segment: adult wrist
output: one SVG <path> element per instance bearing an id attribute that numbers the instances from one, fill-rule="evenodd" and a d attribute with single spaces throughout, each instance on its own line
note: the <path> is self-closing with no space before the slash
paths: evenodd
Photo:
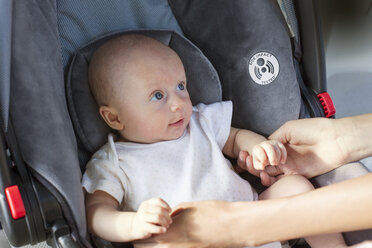
<path id="1" fill-rule="evenodd" d="M 349 162 L 351 162 L 350 154 L 348 136 L 346 135 L 350 135 L 350 129 L 351 123 L 349 119 L 345 118 L 340 118 L 342 119 L 329 119 L 332 124 L 331 125 L 330 130 L 334 130 L 334 138 L 338 145 L 341 152 L 341 154 L 339 154 L 340 162 L 337 166 L 340 166 Z"/>
<path id="2" fill-rule="evenodd" d="M 247 222 L 251 218 L 246 218 L 246 214 L 250 216 L 250 214 L 246 212 L 249 211 L 246 206 L 251 202 L 225 202 L 224 210 L 225 214 L 221 213 L 223 217 L 222 223 L 220 224 L 227 228 L 229 228 L 224 233 L 219 236 L 218 247 L 228 248 L 241 247 L 250 246 L 246 244 L 251 240 L 246 240 L 247 231 L 245 230 L 245 226 Z"/>
<path id="3" fill-rule="evenodd" d="M 238 247 L 257 246 L 274 241 L 276 232 L 278 233 L 272 225 L 275 219 L 280 219 L 282 204 L 273 204 L 274 199 L 269 201 L 237 202 L 231 203 L 229 211 L 231 214 L 227 222 L 228 226 L 233 226 L 234 230 L 231 234 L 231 245 L 225 247 Z M 279 223 L 277 227 L 281 226 Z"/>
<path id="4" fill-rule="evenodd" d="M 343 164 L 359 160 L 372 155 L 372 120 L 371 122 L 372 115 L 370 114 L 368 115 L 363 115 L 352 117 L 348 117 L 335 120 L 337 133 L 338 133 L 338 142 L 343 152 Z"/>
<path id="5" fill-rule="evenodd" d="M 356 116 L 354 117 L 344 118 L 344 122 L 349 123 L 345 129 L 344 133 L 349 137 L 348 142 L 346 145 L 346 148 L 348 152 L 348 162 L 359 160 L 372 155 L 372 114 L 366 114 L 364 115 Z"/>

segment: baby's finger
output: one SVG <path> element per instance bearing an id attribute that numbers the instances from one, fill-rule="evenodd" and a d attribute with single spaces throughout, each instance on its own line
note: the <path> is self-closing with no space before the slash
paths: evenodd
<path id="1" fill-rule="evenodd" d="M 280 161 L 281 157 L 281 153 L 279 147 L 277 146 L 277 142 L 269 141 L 268 142 L 264 142 L 260 144 L 263 148 L 265 151 L 270 165 L 278 165 Z"/>
<path id="2" fill-rule="evenodd" d="M 267 157 L 264 149 L 260 145 L 256 145 L 253 149 L 252 151 L 253 163 L 253 167 L 257 170 L 263 170 L 264 168 L 268 163 Z"/>
<path id="3" fill-rule="evenodd" d="M 171 209 L 167 202 L 166 203 L 163 199 L 159 198 L 151 198 L 148 202 L 149 205 L 161 207 L 165 209 L 169 212 L 171 212 Z"/>
<path id="4" fill-rule="evenodd" d="M 146 218 L 146 222 L 153 224 L 154 224 L 168 228 L 169 226 L 172 222 L 172 220 L 169 214 L 165 216 L 163 215 L 148 213 L 146 213 L 145 218 Z"/>
<path id="5" fill-rule="evenodd" d="M 155 225 L 150 223 L 146 223 L 145 228 L 144 226 L 145 231 L 146 231 L 153 234 L 161 234 L 166 232 L 167 230 L 167 228 L 162 226 Z"/>
<path id="6" fill-rule="evenodd" d="M 160 208 L 152 208 L 154 209 L 149 209 L 147 213 L 155 216 L 159 216 L 163 217 L 167 221 L 168 225 L 172 223 L 172 219 L 170 215 L 170 211 L 166 210 L 168 209 Z"/>

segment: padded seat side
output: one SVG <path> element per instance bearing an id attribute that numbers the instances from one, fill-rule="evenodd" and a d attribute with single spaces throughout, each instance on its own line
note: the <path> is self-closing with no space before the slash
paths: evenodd
<path id="1" fill-rule="evenodd" d="M 20 151 L 25 162 L 34 176 L 40 180 L 56 197 L 61 203 L 65 217 L 69 223 L 75 237 L 87 237 L 83 191 L 80 182 L 81 174 L 78 161 L 76 140 L 67 108 L 64 85 L 63 72 L 57 23 L 55 1 L 30 0 L 28 1 L 13 1 L 13 22 L 11 80 L 10 113 Z"/>

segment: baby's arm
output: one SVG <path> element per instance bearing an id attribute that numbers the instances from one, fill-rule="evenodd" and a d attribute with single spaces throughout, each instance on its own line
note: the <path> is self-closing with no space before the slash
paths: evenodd
<path id="1" fill-rule="evenodd" d="M 259 170 L 263 170 L 267 165 L 277 165 L 281 163 L 285 163 L 287 155 L 286 149 L 283 144 L 275 140 L 268 140 L 264 137 L 258 134 L 248 130 L 241 129 L 231 128 L 230 134 L 228 139 L 223 149 L 224 154 L 233 158 L 238 158 L 238 165 L 243 168 L 248 170 L 251 173 L 259 176 Z"/>
<path id="2" fill-rule="evenodd" d="M 98 190 L 92 194 L 88 194 L 86 200 L 86 207 L 88 227 L 90 232 L 106 240 L 113 242 L 127 242 L 139 239 L 149 238 L 153 234 L 165 233 L 172 221 L 169 214 L 170 214 L 171 210 L 167 203 L 161 199 L 155 198 L 145 201 L 141 204 L 137 212 L 124 212 L 118 210 L 119 203 L 113 197 L 106 193 Z"/>

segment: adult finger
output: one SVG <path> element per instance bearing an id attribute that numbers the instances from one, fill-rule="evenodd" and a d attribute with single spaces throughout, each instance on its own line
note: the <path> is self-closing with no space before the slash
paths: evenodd
<path id="1" fill-rule="evenodd" d="M 291 139 L 291 133 L 290 131 L 291 121 L 288 121 L 268 137 L 269 140 L 273 140 L 271 139 L 277 140 L 284 144 L 288 143 Z"/>
<path id="2" fill-rule="evenodd" d="M 273 183 L 277 181 L 278 180 L 274 177 L 270 176 L 264 171 L 262 171 L 261 173 L 260 171 L 260 176 L 261 182 L 263 185 L 268 187 L 272 185 Z"/>
<path id="3" fill-rule="evenodd" d="M 249 155 L 247 151 L 240 151 L 238 155 L 237 163 L 239 167 L 245 170 L 247 170 L 246 160 Z"/>
<path id="4" fill-rule="evenodd" d="M 270 166 L 266 166 L 264 171 L 270 176 L 273 176 L 274 177 L 284 173 L 281 168 L 280 166 L 274 166 L 268 165 Z"/>
<path id="5" fill-rule="evenodd" d="M 245 163 L 246 169 L 249 173 L 258 177 L 260 172 L 253 167 L 253 160 L 252 156 L 248 156 L 246 159 Z"/>

